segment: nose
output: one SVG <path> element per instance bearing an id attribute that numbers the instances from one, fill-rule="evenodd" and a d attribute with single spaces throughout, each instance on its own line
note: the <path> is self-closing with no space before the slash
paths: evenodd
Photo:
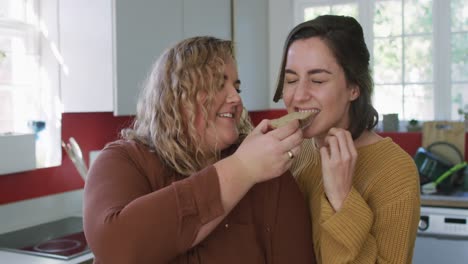
<path id="1" fill-rule="evenodd" d="M 308 82 L 304 80 L 300 80 L 294 92 L 294 100 L 297 101 L 306 101 L 310 99 L 310 92 L 308 88 Z"/>
<path id="2" fill-rule="evenodd" d="M 227 97 L 227 103 L 234 104 L 240 104 L 241 102 L 242 101 L 240 96 L 235 87 L 233 87 L 230 91 Z"/>

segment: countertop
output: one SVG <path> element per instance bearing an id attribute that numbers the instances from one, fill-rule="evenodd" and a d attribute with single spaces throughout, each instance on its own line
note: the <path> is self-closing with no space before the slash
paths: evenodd
<path id="1" fill-rule="evenodd" d="M 0 234 L 36 225 L 45 223 L 71 216 L 81 216 L 82 200 L 83 189 L 69 192 L 17 202 L 0 206 Z M 31 255 L 10 251 L 0 250 L 0 264 L 70 264 L 93 263 L 89 261 L 95 256 L 91 252 L 68 260 L 63 260 L 46 257 Z"/>
<path id="2" fill-rule="evenodd" d="M 88 253 L 83 255 L 69 260 L 62 260 L 25 254 L 0 250 L 0 257 L 1 263 L 16 264 L 75 264 L 86 263 L 93 258 L 93 253 Z"/>
<path id="3" fill-rule="evenodd" d="M 468 192 L 463 192 L 465 193 L 459 193 L 452 195 L 421 195 L 421 205 L 423 206 L 446 207 L 461 208 L 468 209 Z"/>

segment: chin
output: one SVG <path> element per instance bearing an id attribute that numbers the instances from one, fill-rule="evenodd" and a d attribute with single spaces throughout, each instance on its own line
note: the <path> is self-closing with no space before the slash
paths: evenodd
<path id="1" fill-rule="evenodd" d="M 312 138 L 317 135 L 317 133 L 313 131 L 313 127 L 309 126 L 308 129 L 303 130 L 303 138 L 309 139 Z"/>
<path id="2" fill-rule="evenodd" d="M 239 134 L 237 133 L 235 134 L 234 134 L 224 138 L 224 140 L 222 140 L 223 143 L 230 146 L 231 145 L 237 142 L 238 138 L 239 138 Z"/>

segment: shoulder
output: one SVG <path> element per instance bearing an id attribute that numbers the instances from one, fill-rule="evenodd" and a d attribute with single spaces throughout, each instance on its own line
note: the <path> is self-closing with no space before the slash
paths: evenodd
<path id="1" fill-rule="evenodd" d="M 172 174 L 165 168 L 158 155 L 146 145 L 134 140 L 126 140 L 122 139 L 107 144 L 101 151 L 95 161 L 90 168 L 88 176 L 90 182 L 104 181 L 105 182 L 112 181 L 115 183 L 121 183 L 122 185 L 137 184 L 144 186 L 150 185 L 152 190 L 158 189 L 171 183 L 173 179 Z"/>
<path id="2" fill-rule="evenodd" d="M 398 145 L 390 138 L 385 138 L 375 143 L 359 148 L 358 151 L 359 158 L 365 161 L 372 161 L 373 165 L 378 166 L 389 167 L 393 167 L 397 168 L 403 166 L 407 167 L 408 166 L 413 169 L 416 169 L 415 164 L 412 157 Z M 398 171 L 402 171 L 399 168 Z"/>
<path id="3" fill-rule="evenodd" d="M 103 148 L 100 155 L 102 154 L 116 156 L 126 156 L 131 159 L 144 159 L 150 156 L 156 156 L 155 151 L 150 149 L 149 147 L 137 141 L 133 140 L 120 139 L 109 143 Z"/>
<path id="4" fill-rule="evenodd" d="M 369 191 L 375 195 L 384 199 L 388 199 L 387 202 L 393 199 L 397 199 L 406 195 L 419 196 L 419 174 L 412 157 L 398 145 L 389 138 L 386 138 L 374 144 L 358 149 L 358 169 L 360 173 L 368 175 L 369 182 L 364 187 L 369 187 Z"/>
<path id="5" fill-rule="evenodd" d="M 143 173 L 151 169 L 160 169 L 162 165 L 156 152 L 144 144 L 134 140 L 121 139 L 107 144 L 101 151 L 96 159 L 95 163 L 109 169 L 116 169 L 130 166 Z"/>

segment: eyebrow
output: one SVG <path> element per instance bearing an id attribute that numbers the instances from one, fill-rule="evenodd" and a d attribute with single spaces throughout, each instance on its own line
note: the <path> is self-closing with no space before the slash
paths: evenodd
<path id="1" fill-rule="evenodd" d="M 241 81 L 239 79 L 235 81 L 234 84 L 236 84 L 241 85 Z M 227 80 L 228 79 L 227 75 L 224 75 L 224 80 Z"/>
<path id="2" fill-rule="evenodd" d="M 331 72 L 325 69 L 312 69 L 314 70 L 310 70 L 306 73 L 309 75 L 317 74 L 322 73 L 332 74 Z M 298 74 L 294 71 L 289 69 L 286 69 L 285 71 L 285 75 L 286 73 L 293 74 L 297 75 Z"/>

